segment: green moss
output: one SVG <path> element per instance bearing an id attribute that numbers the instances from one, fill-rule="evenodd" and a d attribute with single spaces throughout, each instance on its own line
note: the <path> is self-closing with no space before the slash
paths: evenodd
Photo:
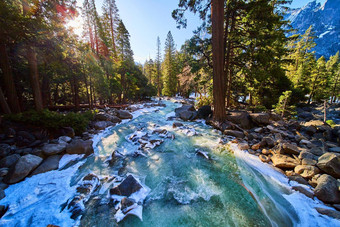
<path id="1" fill-rule="evenodd" d="M 334 121 L 332 120 L 327 120 L 326 123 L 332 127 L 334 127 L 336 125 Z"/>
<path id="2" fill-rule="evenodd" d="M 46 109 L 40 112 L 32 110 L 17 114 L 6 115 L 4 119 L 20 123 L 24 123 L 49 129 L 59 129 L 63 127 L 72 127 L 77 135 L 78 135 L 85 131 L 87 126 L 94 116 L 95 111 L 89 111 L 82 113 L 76 113 L 72 112 L 65 114 L 58 113 Z"/>

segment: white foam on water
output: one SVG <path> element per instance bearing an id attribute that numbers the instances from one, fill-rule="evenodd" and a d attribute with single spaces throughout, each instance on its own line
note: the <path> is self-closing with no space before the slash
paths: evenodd
<path id="1" fill-rule="evenodd" d="M 6 197 L 0 201 L 0 205 L 9 205 L 9 209 L 6 213 L 0 220 L 0 226 L 30 226 L 35 227 L 46 226 L 50 224 L 61 226 L 72 226 L 76 224 L 75 220 L 70 218 L 71 214 L 65 210 L 61 213 L 61 205 L 64 203 L 75 194 L 75 186 L 70 187 L 70 182 L 72 177 L 77 171 L 82 162 L 80 162 L 71 167 L 61 171 L 56 170 L 32 176 L 19 183 L 9 186 L 5 191 Z"/>
<path id="2" fill-rule="evenodd" d="M 281 195 L 289 202 L 294 209 L 299 219 L 299 223 L 294 223 L 295 226 L 302 226 L 300 227 L 309 226 L 340 226 L 340 221 L 327 216 L 319 214 L 314 207 L 320 207 L 322 208 L 333 209 L 323 204 L 319 199 L 312 199 L 299 192 L 292 190 L 292 186 L 301 186 L 305 188 L 307 186 L 302 185 L 297 182 L 291 181 L 284 175 L 276 170 L 270 165 L 266 163 L 261 162 L 258 157 L 250 154 L 245 151 L 239 149 L 236 144 L 229 143 L 230 148 L 234 151 L 235 157 L 240 160 L 241 160 L 252 168 L 255 169 L 264 176 L 267 181 L 273 185 L 279 186 L 278 188 L 286 189 L 290 192 L 288 193 L 281 191 Z"/>
<path id="3" fill-rule="evenodd" d="M 63 155 L 59 162 L 59 164 L 58 168 L 60 169 L 64 168 L 67 164 L 73 161 L 76 161 L 82 159 L 84 156 L 84 154 L 66 154 L 64 155 Z"/>

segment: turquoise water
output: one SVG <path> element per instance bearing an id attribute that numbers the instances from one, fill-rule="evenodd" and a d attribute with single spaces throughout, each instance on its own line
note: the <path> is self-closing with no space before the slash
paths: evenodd
<path id="1" fill-rule="evenodd" d="M 272 221 L 265 214 L 249 192 L 245 189 L 235 157 L 218 143 L 221 136 L 218 132 L 201 122 L 185 122 L 184 125 L 195 130 L 198 135 L 188 137 L 183 130 L 171 128 L 173 121 L 166 121 L 166 115 L 179 105 L 168 102 L 167 107 L 157 112 L 145 114 L 133 120 L 127 124 L 116 127 L 98 144 L 100 157 L 95 158 L 93 171 L 99 175 L 125 174 L 131 173 L 141 179 L 152 190 L 144 202 L 143 221 L 134 216 L 127 216 L 118 226 L 270 226 Z M 151 131 L 155 124 L 161 128 L 164 128 L 175 135 L 175 140 L 165 139 L 164 143 L 148 152 L 147 157 L 141 156 L 136 157 L 128 156 L 118 161 L 117 166 L 110 168 L 102 164 L 104 157 L 110 156 L 113 150 L 118 150 L 122 153 L 127 153 L 135 151 L 136 147 L 124 138 L 139 129 L 143 131 Z M 285 214 L 278 213 L 271 213 L 273 217 L 278 216 L 275 221 L 278 226 L 291 226 L 293 220 Z M 94 222 L 100 226 L 108 224 L 97 219 L 91 213 L 90 217 L 84 216 L 83 226 L 92 226 Z M 195 154 L 195 149 L 200 149 L 209 153 L 211 160 L 207 160 Z"/>
<path id="2" fill-rule="evenodd" d="M 152 110 L 144 113 L 130 121 L 106 130 L 100 137 L 98 143 L 98 135 L 95 141 L 96 155 L 83 159 L 74 165 L 58 170 L 34 176 L 10 187 L 5 191 L 6 196 L 0 203 L 9 206 L 9 210 L 0 221 L 0 226 L 44 226 L 51 224 L 62 226 L 96 226 L 100 227 L 111 226 L 158 226 L 162 227 L 173 226 L 324 226 L 328 224 L 332 226 L 340 226 L 339 222 L 318 214 L 313 207 L 320 203 L 291 190 L 288 184 L 287 178 L 275 171 L 268 165 L 261 163 L 258 158 L 247 154 L 232 147 L 235 155 L 225 146 L 220 144 L 222 135 L 201 121 L 193 122 L 183 122 L 184 128 L 172 128 L 172 120 L 168 121 L 166 117 L 180 105 L 166 100 L 166 106 L 158 111 Z M 113 186 L 114 180 L 107 180 L 113 177 L 124 179 L 128 174 L 132 174 L 151 190 L 143 204 L 142 220 L 135 216 L 129 215 L 118 224 L 115 220 L 115 212 L 114 207 L 110 202 L 108 190 Z M 77 186 L 83 177 L 90 173 L 95 173 L 101 180 L 102 184 L 91 196 L 85 204 L 86 211 L 80 220 L 71 220 L 71 214 L 65 209 L 61 206 L 74 197 Z M 134 155 L 138 150 L 139 144 L 132 143 L 128 138 L 135 132 L 142 134 L 149 133 L 152 139 L 161 139 L 165 141 L 159 146 L 145 151 L 140 155 Z M 167 139 L 151 132 L 156 128 L 166 129 L 171 136 Z M 115 150 L 121 154 L 112 166 L 106 161 Z M 210 160 L 196 154 L 196 148 L 208 153 Z"/>

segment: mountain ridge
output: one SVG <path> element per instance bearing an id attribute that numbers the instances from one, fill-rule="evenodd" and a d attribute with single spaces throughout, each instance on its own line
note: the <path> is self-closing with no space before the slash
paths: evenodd
<path id="1" fill-rule="evenodd" d="M 298 34 L 304 34 L 311 24 L 313 27 L 313 31 L 315 34 L 315 40 L 316 46 L 313 50 L 315 51 L 317 57 L 324 56 L 328 58 L 333 55 L 340 50 L 340 0 L 328 0 L 323 4 L 318 3 L 314 0 L 306 4 L 304 7 L 292 9 L 289 9 L 286 14 L 285 19 L 291 21 L 291 24 Z"/>

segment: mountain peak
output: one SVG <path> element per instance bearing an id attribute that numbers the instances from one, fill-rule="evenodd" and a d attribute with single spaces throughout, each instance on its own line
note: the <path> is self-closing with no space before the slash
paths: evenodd
<path id="1" fill-rule="evenodd" d="M 288 11 L 286 17 L 286 18 L 291 21 L 292 28 L 296 29 L 298 34 L 302 34 L 312 25 L 316 37 L 315 41 L 317 45 L 314 49 L 318 57 L 322 55 L 327 58 L 336 53 L 340 48 L 340 0 L 328 0 L 322 5 L 315 0 L 313 0 L 300 9 L 293 9 Z"/>

